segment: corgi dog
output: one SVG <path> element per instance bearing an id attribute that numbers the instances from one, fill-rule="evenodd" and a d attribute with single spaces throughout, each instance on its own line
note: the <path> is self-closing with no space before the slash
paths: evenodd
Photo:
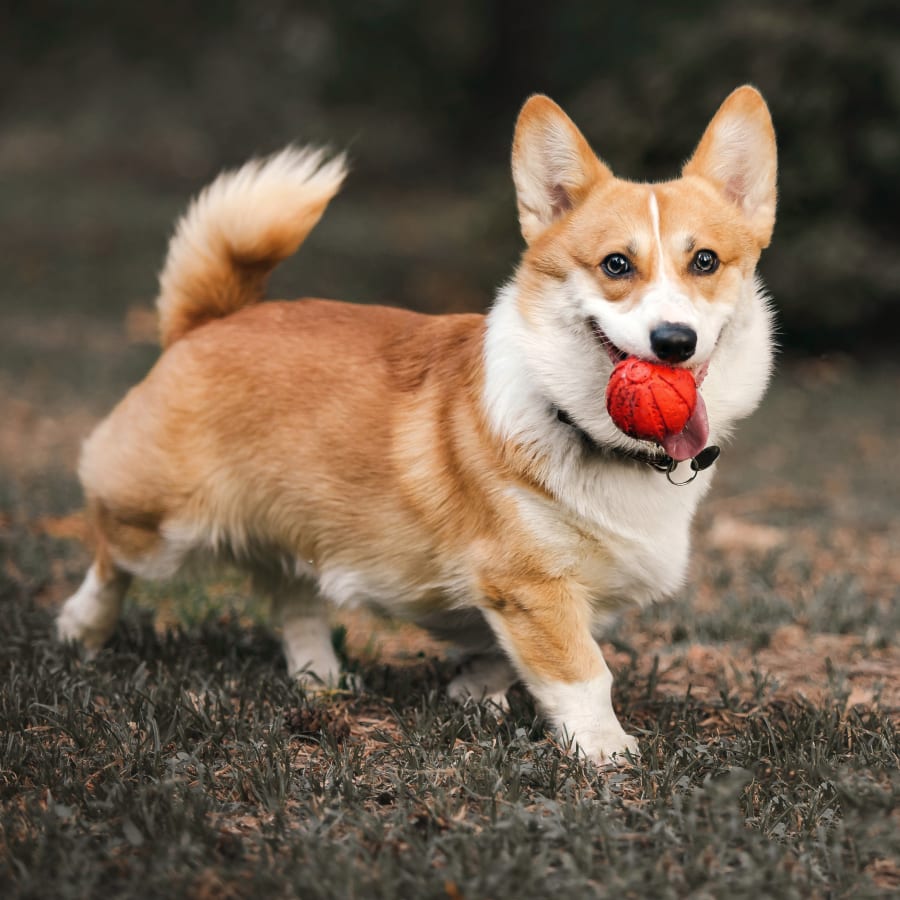
<path id="1" fill-rule="evenodd" d="M 776 142 L 768 107 L 756 89 L 744 85 L 724 100 L 678 179 L 650 184 L 617 179 L 555 102 L 540 94 L 527 100 L 516 123 L 511 162 L 525 253 L 488 314 L 424 315 L 405 310 L 316 299 L 261 303 L 268 273 L 302 244 L 345 178 L 345 163 L 315 151 L 290 149 L 220 176 L 196 198 L 176 227 L 160 279 L 158 310 L 163 353 L 144 381 L 131 390 L 85 442 L 79 467 L 96 553 L 84 582 L 58 613 L 57 634 L 95 652 L 113 632 L 131 578 L 167 579 L 197 554 L 210 554 L 244 566 L 271 600 L 290 672 L 311 686 L 333 685 L 340 676 L 326 605 L 372 604 L 460 645 L 466 659 L 448 688 L 452 698 L 503 701 L 508 687 L 521 680 L 570 747 L 603 766 L 638 754 L 638 745 L 617 720 L 611 700 L 612 677 L 596 639 L 610 615 L 627 603 L 654 602 L 679 589 L 686 573 L 692 515 L 711 483 L 707 447 L 720 443 L 761 401 L 772 365 L 771 313 L 755 267 L 773 232 L 776 201 Z M 603 397 L 613 367 L 628 357 L 690 369 L 700 389 L 698 403 L 683 431 L 658 444 L 625 436 L 610 419 Z"/>

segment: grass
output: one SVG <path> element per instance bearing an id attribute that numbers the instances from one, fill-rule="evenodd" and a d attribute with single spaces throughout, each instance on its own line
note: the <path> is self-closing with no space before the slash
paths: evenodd
<path id="1" fill-rule="evenodd" d="M 826 691 L 815 702 L 779 693 L 773 681 L 754 669 L 743 680 L 718 670 L 715 691 L 665 690 L 666 675 L 621 640 L 659 627 L 664 613 L 650 610 L 619 626 L 616 700 L 622 717 L 641 734 L 642 762 L 611 774 L 600 774 L 551 740 L 525 691 L 515 690 L 510 711 L 448 704 L 441 693 L 451 667 L 438 657 L 406 655 L 387 662 L 368 652 L 352 660 L 368 691 L 308 698 L 287 676 L 275 637 L 244 608 L 221 606 L 210 604 L 210 587 L 175 585 L 169 591 L 188 623 L 160 629 L 140 602 L 132 607 L 110 646 L 90 663 L 50 640 L 51 610 L 41 599 L 52 561 L 61 559 L 65 578 L 84 558 L 73 544 L 12 521 L 4 534 L 0 610 L 6 631 L 0 645 L 0 883 L 5 897 L 249 897 L 254 895 L 320 897 L 545 897 L 561 890 L 575 896 L 720 896 L 725 888 L 734 897 L 887 896 L 900 885 L 900 785 L 896 722 L 890 711 L 848 704 L 846 685 L 834 668 Z M 753 630 L 755 620 L 735 601 L 725 604 L 718 627 L 701 617 L 680 640 L 729 640 Z M 762 560 L 754 579 L 772 578 L 772 561 Z M 143 603 L 159 601 L 160 588 L 139 595 Z M 669 612 L 680 620 L 686 609 L 676 603 Z"/>

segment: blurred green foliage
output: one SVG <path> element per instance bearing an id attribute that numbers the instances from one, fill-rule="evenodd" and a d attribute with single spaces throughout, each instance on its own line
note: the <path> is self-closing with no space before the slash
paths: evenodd
<path id="1" fill-rule="evenodd" d="M 351 148 L 356 173 L 353 188 L 380 197 L 388 216 L 392 189 L 453 190 L 479 210 L 465 231 L 476 246 L 448 247 L 455 286 L 464 285 L 462 305 L 474 305 L 508 274 L 518 241 L 506 160 L 516 109 L 531 91 L 548 92 L 571 113 L 601 156 L 626 178 L 664 178 L 675 174 L 718 104 L 734 86 L 749 81 L 761 88 L 772 108 L 780 143 L 780 214 L 773 245 L 761 269 L 779 304 L 785 346 L 806 351 L 890 349 L 900 318 L 900 221 L 900 6 L 891 0 L 761 2 L 746 4 L 693 0 L 676 6 L 659 0 L 630 5 L 574 0 L 559 3 L 383 0 L 324 2 L 205 0 L 188 4 L 117 4 L 102 0 L 8 0 L 0 16 L 0 175 L 45 157 L 16 135 L 41 133 L 55 171 L 100 168 L 192 189 L 220 166 L 292 139 L 326 141 Z M 424 301 L 401 279 L 391 286 L 395 299 L 413 306 L 441 306 L 440 299 Z M 420 229 L 428 229 L 436 211 L 423 199 Z M 401 251 L 386 244 L 377 251 L 386 258 Z"/>

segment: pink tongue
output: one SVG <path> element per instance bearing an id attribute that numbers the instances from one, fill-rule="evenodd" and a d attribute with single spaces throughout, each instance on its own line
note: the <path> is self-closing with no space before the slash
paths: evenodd
<path id="1" fill-rule="evenodd" d="M 681 461 L 693 458 L 706 447 L 709 434 L 709 426 L 706 406 L 702 396 L 698 393 L 694 411 L 682 431 L 677 434 L 667 436 L 660 442 L 668 455 L 677 461 Z"/>

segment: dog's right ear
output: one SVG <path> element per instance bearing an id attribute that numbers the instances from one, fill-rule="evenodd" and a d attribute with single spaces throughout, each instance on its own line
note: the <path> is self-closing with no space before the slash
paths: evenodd
<path id="1" fill-rule="evenodd" d="M 516 189 L 521 232 L 529 245 L 554 221 L 583 200 L 593 185 L 612 174 L 596 156 L 579 130 L 558 105 L 544 95 L 534 95 L 525 104 L 517 120 L 512 153 L 512 173 Z"/>

